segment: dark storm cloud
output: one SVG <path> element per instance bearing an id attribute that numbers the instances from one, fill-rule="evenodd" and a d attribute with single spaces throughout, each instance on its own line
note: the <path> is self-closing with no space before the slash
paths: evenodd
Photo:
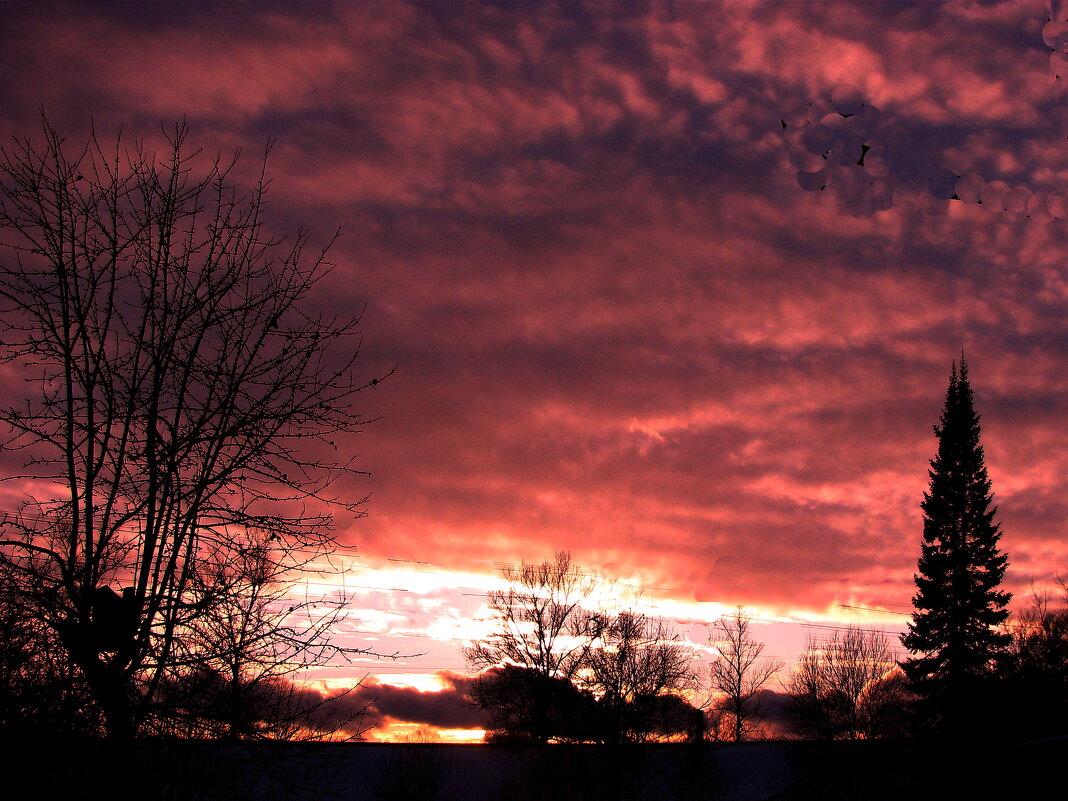
<path id="1" fill-rule="evenodd" d="M 455 674 L 441 672 L 440 676 L 449 682 L 449 688 L 437 691 L 421 691 L 408 687 L 398 687 L 366 679 L 345 703 L 358 708 L 361 704 L 367 707 L 369 719 L 377 717 L 380 724 L 386 722 L 412 723 L 447 729 L 481 729 L 483 725 L 480 711 L 464 697 L 469 679 Z"/>

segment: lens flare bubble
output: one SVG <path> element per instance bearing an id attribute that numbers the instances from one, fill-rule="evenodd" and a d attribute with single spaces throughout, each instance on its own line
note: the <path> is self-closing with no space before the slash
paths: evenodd
<path id="1" fill-rule="evenodd" d="M 837 164 L 844 167 L 849 167 L 857 164 L 863 155 L 862 146 L 858 143 L 847 140 L 840 139 L 833 144 L 830 153 L 830 159 Z"/>
<path id="2" fill-rule="evenodd" d="M 827 173 L 826 168 L 815 173 L 802 171 L 796 172 L 796 179 L 799 186 L 806 191 L 812 192 L 821 190 L 826 186 Z"/>
<path id="3" fill-rule="evenodd" d="M 1030 199 L 1027 204 L 1027 214 L 1033 221 L 1039 224 L 1047 224 L 1053 220 L 1053 216 L 1048 207 L 1048 193 L 1036 193 Z"/>
<path id="4" fill-rule="evenodd" d="M 1052 130 L 1057 137 L 1063 140 L 1068 137 L 1068 107 L 1060 106 L 1047 112 L 1046 117 Z"/>
<path id="5" fill-rule="evenodd" d="M 787 128 L 799 126 L 806 122 L 809 103 L 802 100 L 788 100 L 780 110 L 780 121 L 787 123 Z"/>
<path id="6" fill-rule="evenodd" d="M 893 204 L 893 191 L 894 187 L 891 181 L 887 179 L 879 178 L 874 180 L 868 188 L 867 195 L 875 211 L 885 211 L 891 208 Z"/>
<path id="7" fill-rule="evenodd" d="M 1037 194 L 1025 186 L 1010 187 L 1002 180 L 987 181 L 973 171 L 960 176 L 934 162 L 908 131 L 893 123 L 887 123 L 878 107 L 865 104 L 859 89 L 850 85 L 838 85 L 827 95 L 811 103 L 788 101 L 781 107 L 779 117 L 783 146 L 777 155 L 777 162 L 795 167 L 798 186 L 834 202 L 839 210 L 861 220 L 895 205 L 937 216 L 948 214 L 951 199 L 983 206 L 986 210 L 1027 216 L 1041 225 L 1056 219 L 1068 219 L 1068 186 Z M 1068 22 L 1049 23 L 1043 31 L 1044 41 L 1055 49 L 1049 60 L 1051 68 L 1057 76 L 1068 76 Z M 1048 116 L 1051 127 L 1063 137 L 1068 136 L 1068 108 L 1054 109 Z"/>
<path id="8" fill-rule="evenodd" d="M 862 102 L 862 96 L 860 90 L 852 85 L 844 84 L 835 87 L 832 91 L 830 100 L 832 105 L 837 112 L 843 115 L 855 114 L 860 110 Z"/>
<path id="9" fill-rule="evenodd" d="M 784 143 L 798 147 L 803 147 L 803 139 L 804 131 L 807 130 L 807 123 L 802 126 L 791 126 L 781 132 L 781 137 Z"/>
<path id="10" fill-rule="evenodd" d="M 934 198 L 941 200 L 948 200 L 953 197 L 958 177 L 955 173 L 950 170 L 942 168 L 936 168 L 928 173 L 927 180 L 927 186 L 928 190 Z"/>
<path id="11" fill-rule="evenodd" d="M 1061 187 L 1050 192 L 1047 198 L 1047 206 L 1049 210 L 1055 218 L 1060 219 L 1068 218 L 1068 188 Z"/>
<path id="12" fill-rule="evenodd" d="M 847 119 L 837 114 L 831 114 L 824 117 L 819 124 L 824 126 L 832 132 L 836 142 L 843 138 L 846 130 L 844 124 Z"/>
<path id="13" fill-rule="evenodd" d="M 915 209 L 920 205 L 922 197 L 922 193 L 918 185 L 911 183 L 899 183 L 893 190 L 893 205 L 903 209 Z"/>
<path id="14" fill-rule="evenodd" d="M 866 105 L 862 108 L 861 115 L 872 131 L 878 128 L 883 122 L 883 113 L 877 106 L 871 105 Z"/>
<path id="15" fill-rule="evenodd" d="M 849 208 L 849 215 L 857 219 L 868 219 L 872 217 L 876 211 L 869 201 L 865 199 L 859 199 L 854 205 Z"/>
<path id="16" fill-rule="evenodd" d="M 779 169 L 794 169 L 789 148 L 785 146 L 778 147 L 774 154 L 775 165 Z"/>
<path id="17" fill-rule="evenodd" d="M 932 195 L 928 195 L 922 199 L 922 207 L 924 212 L 929 216 L 940 217 L 948 214 L 949 206 L 949 200 L 945 198 L 939 198 Z"/>
<path id="18" fill-rule="evenodd" d="M 795 168 L 807 172 L 817 172 L 826 166 L 826 160 L 820 155 L 814 154 L 803 148 L 789 148 L 789 159 Z"/>
<path id="19" fill-rule="evenodd" d="M 817 124 L 826 116 L 834 112 L 834 109 L 828 101 L 821 98 L 810 104 L 807 110 L 806 117 L 807 121 L 813 125 Z"/>
<path id="20" fill-rule="evenodd" d="M 955 190 L 957 197 L 963 202 L 973 204 L 977 204 L 980 200 L 980 195 L 985 183 L 984 179 L 975 172 L 969 172 L 959 178 L 956 183 Z"/>
<path id="21" fill-rule="evenodd" d="M 921 179 L 925 171 L 923 162 L 920 153 L 911 137 L 900 131 L 891 135 L 886 142 L 886 149 L 887 159 L 891 172 L 901 180 L 906 182 Z"/>
<path id="22" fill-rule="evenodd" d="M 889 163 L 891 172 L 903 182 L 914 182 L 922 179 L 925 171 L 923 166 L 916 154 L 912 153 L 899 153 L 895 156 L 891 156 Z"/>
<path id="23" fill-rule="evenodd" d="M 908 133 L 898 128 L 892 128 L 886 132 L 884 143 L 885 149 L 889 156 L 893 158 L 911 153 L 914 149 L 912 140 Z"/>
<path id="24" fill-rule="evenodd" d="M 1024 186 L 1018 186 L 1011 189 L 1005 197 L 1004 205 L 1006 210 L 1011 213 L 1022 215 L 1026 214 L 1028 203 L 1033 193 L 1030 189 Z"/>
<path id="25" fill-rule="evenodd" d="M 869 144 L 876 144 L 885 147 L 893 137 L 903 132 L 898 124 L 884 120 L 875 126 L 872 131 L 867 140 Z"/>
<path id="26" fill-rule="evenodd" d="M 846 169 L 836 166 L 834 168 L 836 172 L 834 184 L 831 188 L 844 198 L 854 199 L 864 197 L 870 182 L 870 178 L 863 170 L 851 168 L 851 165 L 845 165 Z"/>
<path id="27" fill-rule="evenodd" d="M 884 150 L 880 148 L 872 148 L 864 154 L 864 167 L 868 174 L 875 178 L 881 178 L 887 176 L 891 170 Z"/>
<path id="28" fill-rule="evenodd" d="M 871 132 L 872 128 L 871 121 L 860 115 L 856 115 L 846 118 L 842 118 L 842 123 L 838 133 L 839 137 L 863 144 Z"/>
<path id="29" fill-rule="evenodd" d="M 827 152 L 834 143 L 835 137 L 834 132 L 826 126 L 821 124 L 815 124 L 806 130 L 803 137 L 804 146 L 811 153 L 821 155 Z"/>
<path id="30" fill-rule="evenodd" d="M 1042 37 L 1045 44 L 1049 47 L 1054 48 L 1058 39 L 1063 33 L 1068 32 L 1068 22 L 1052 20 L 1045 24 L 1042 30 Z"/>
<path id="31" fill-rule="evenodd" d="M 1068 62 L 1062 54 L 1055 51 L 1049 55 L 1049 68 L 1051 73 L 1056 77 L 1061 78 L 1068 75 Z"/>
<path id="32" fill-rule="evenodd" d="M 997 212 L 1001 212 L 1005 210 L 1005 200 L 1008 193 L 1010 191 L 1008 186 L 1004 181 L 998 180 L 993 180 L 985 184 L 982 188 L 980 194 L 980 199 L 983 205 L 988 211 Z"/>

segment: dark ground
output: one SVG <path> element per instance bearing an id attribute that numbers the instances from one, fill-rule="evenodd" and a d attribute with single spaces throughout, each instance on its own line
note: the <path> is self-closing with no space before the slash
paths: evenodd
<path id="1" fill-rule="evenodd" d="M 815 742 L 758 742 L 735 745 L 557 746 L 538 748 L 428 744 L 299 744 L 265 743 L 242 747 L 216 743 L 138 741 L 132 751 L 120 752 L 97 740 L 8 740 L 2 751 L 4 797 L 82 801 L 297 801 L 301 799 L 352 801 L 586 801 L 804 801 L 922 801 L 926 799 L 1035 799 L 1049 796 L 1051 786 L 1063 789 L 1064 764 L 1068 764 L 1068 737 L 1010 746 L 954 746 L 917 741 Z M 11 791 L 26 785 L 28 792 Z"/>

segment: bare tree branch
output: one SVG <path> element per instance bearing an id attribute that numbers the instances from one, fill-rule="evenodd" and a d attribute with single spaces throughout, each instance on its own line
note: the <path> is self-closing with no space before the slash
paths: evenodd
<path id="1" fill-rule="evenodd" d="M 244 555 L 265 537 L 286 556 L 304 549 L 326 554 L 332 549 L 331 508 L 360 515 L 360 506 L 331 492 L 338 477 L 358 473 L 349 461 L 335 459 L 337 435 L 357 431 L 367 422 L 353 410 L 358 393 L 380 381 L 355 377 L 360 320 L 312 314 L 310 298 L 330 269 L 325 250 L 309 258 L 303 231 L 288 242 L 268 235 L 263 213 L 269 181 L 263 168 L 257 185 L 243 195 L 229 178 L 234 162 L 190 152 L 184 121 L 167 133 L 167 146 L 159 156 L 139 143 L 106 145 L 94 132 L 84 145 L 71 149 L 45 119 L 42 144 L 17 139 L 0 151 L 0 359 L 25 377 L 31 392 L 23 403 L 0 411 L 5 448 L 22 448 L 39 497 L 29 498 L 13 535 L 0 543 L 4 580 L 35 603 L 81 670 L 112 735 L 129 737 L 146 721 L 154 689 L 176 667 L 194 660 L 194 634 L 231 602 L 256 603 Z M 315 621 L 301 628 L 260 608 L 252 616 L 283 649 L 273 655 L 284 663 L 306 657 L 327 632 Z M 272 574 L 272 580 L 291 579 L 290 565 Z M 51 581 L 60 592 L 41 590 Z"/>
<path id="2" fill-rule="evenodd" d="M 886 634 L 850 627 L 822 641 L 811 640 L 798 659 L 790 685 L 791 698 L 787 708 L 795 731 L 803 736 L 825 739 L 864 739 L 896 735 L 903 732 L 903 715 L 908 696 L 902 671 L 893 658 Z"/>
<path id="3" fill-rule="evenodd" d="M 733 615 L 722 617 L 714 624 L 710 640 L 720 654 L 709 666 L 709 677 L 712 696 L 709 702 L 714 716 L 725 716 L 728 738 L 738 743 L 754 731 L 764 717 L 764 712 L 756 701 L 759 693 L 784 664 L 781 660 L 763 658 L 764 643 L 757 641 L 751 632 L 752 618 L 739 606 Z"/>

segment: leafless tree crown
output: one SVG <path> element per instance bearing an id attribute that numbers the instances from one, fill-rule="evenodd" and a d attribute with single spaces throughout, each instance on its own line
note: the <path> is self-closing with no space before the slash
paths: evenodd
<path id="1" fill-rule="evenodd" d="M 5 592 L 59 633 L 105 713 L 109 731 L 136 729 L 146 713 L 145 703 L 166 676 L 201 646 L 208 615 L 218 615 L 244 589 L 283 577 L 332 547 L 330 509 L 360 510 L 330 493 L 334 480 L 356 469 L 335 444 L 339 435 L 358 430 L 364 422 L 353 409 L 356 395 L 380 379 L 357 380 L 354 369 L 359 347 L 358 317 L 316 316 L 308 301 L 329 269 L 325 249 L 309 256 L 304 232 L 287 242 L 269 234 L 263 215 L 268 184 L 264 171 L 250 192 L 239 192 L 230 176 L 234 163 L 189 151 L 187 124 L 176 124 L 159 153 L 121 139 L 109 147 L 94 133 L 83 146 L 72 148 L 45 120 L 43 144 L 18 139 L 0 152 L 0 359 L 27 383 L 26 400 L 0 410 L 6 449 L 21 449 L 26 459 L 21 477 L 34 492 L 20 512 L 5 522 L 1 554 Z M 276 634 L 295 630 L 266 606 Z M 264 598 L 241 596 L 255 608 Z"/>
<path id="2" fill-rule="evenodd" d="M 547 677 L 571 678 L 582 663 L 593 633 L 593 619 L 581 604 L 594 590 L 595 582 L 572 567 L 570 553 L 558 552 L 553 561 L 504 568 L 503 574 L 510 587 L 489 593 L 488 605 L 500 623 L 497 632 L 465 649 L 465 655 L 473 666 L 482 668 L 502 664 L 510 664 L 535 670 Z"/>
<path id="3" fill-rule="evenodd" d="M 757 640 L 753 634 L 751 617 L 740 606 L 734 614 L 722 617 L 713 624 L 710 640 L 720 654 L 709 664 L 709 680 L 712 693 L 709 703 L 716 727 L 715 733 L 737 742 L 751 734 L 764 718 L 764 711 L 758 703 L 758 694 L 784 665 L 782 660 L 763 658 L 765 644 Z"/>
<path id="4" fill-rule="evenodd" d="M 464 650 L 471 665 L 485 670 L 473 683 L 472 697 L 488 716 L 493 736 L 541 742 L 634 742 L 691 735 L 697 727 L 692 714 L 700 714 L 681 699 L 684 692 L 694 687 L 693 653 L 673 636 L 662 621 L 631 611 L 611 615 L 586 609 L 583 605 L 595 589 L 595 581 L 573 566 L 568 553 L 557 553 L 554 560 L 504 569 L 509 589 L 490 593 L 489 604 L 499 625 L 495 632 Z"/>
<path id="5" fill-rule="evenodd" d="M 907 698 L 903 674 L 892 654 L 887 636 L 878 630 L 866 630 L 851 626 L 823 640 L 811 640 L 799 658 L 790 681 L 790 701 L 788 707 L 794 730 L 803 736 L 827 739 L 864 739 L 901 734 L 903 730 L 903 716 Z"/>

